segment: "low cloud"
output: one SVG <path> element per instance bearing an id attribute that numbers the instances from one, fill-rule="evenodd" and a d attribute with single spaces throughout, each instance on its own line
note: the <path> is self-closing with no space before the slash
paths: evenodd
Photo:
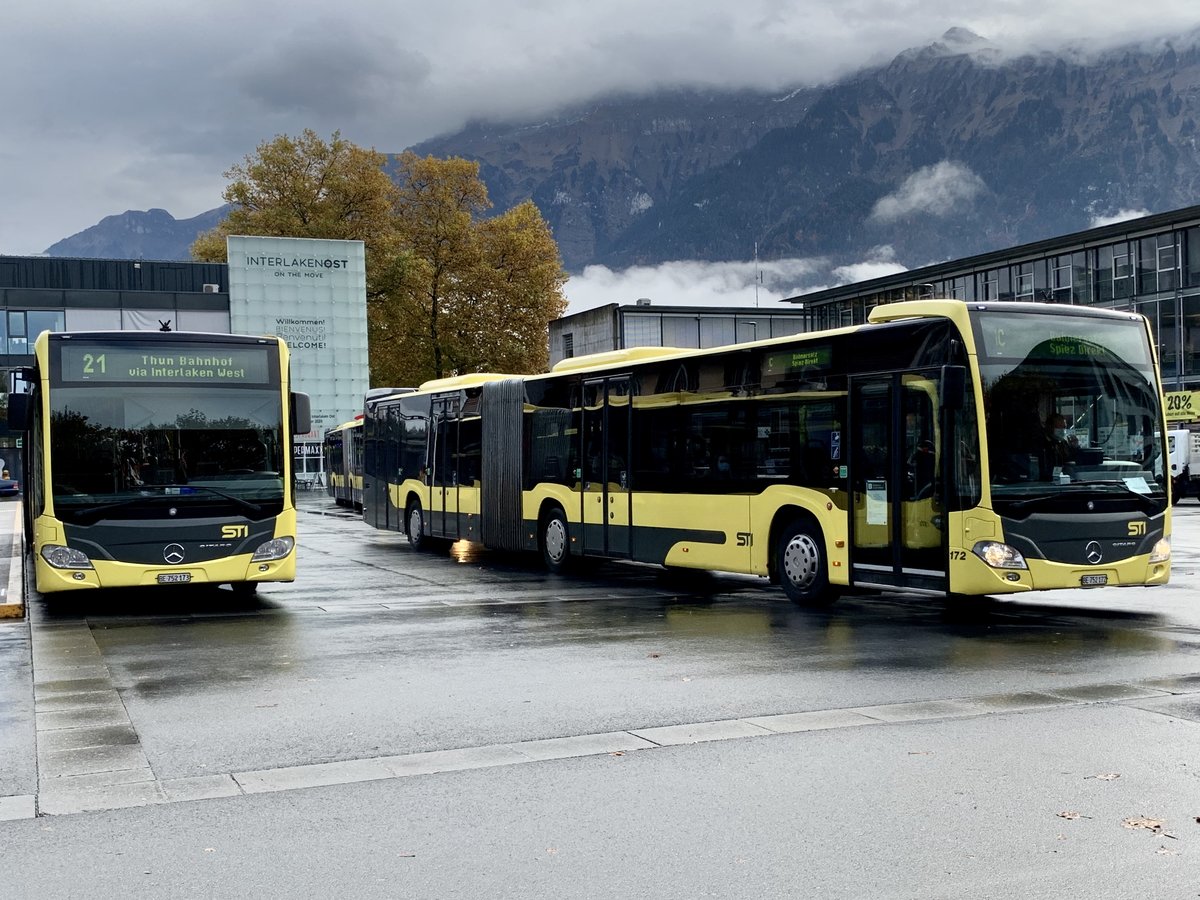
<path id="1" fill-rule="evenodd" d="M 905 271 L 909 268 L 895 260 L 893 248 L 888 244 L 871 249 L 867 259 L 861 262 L 835 267 L 832 272 L 837 284 L 850 284 L 874 279 Z"/>
<path id="2" fill-rule="evenodd" d="M 907 178 L 897 191 L 884 197 L 877 202 L 870 216 L 871 221 L 886 224 L 914 215 L 921 214 L 944 217 L 970 204 L 986 187 L 982 179 L 964 164 L 945 160 L 934 165 L 919 169 Z"/>
<path id="3" fill-rule="evenodd" d="M 893 248 L 885 245 L 873 249 L 864 261 L 838 266 L 821 257 L 760 261 L 757 265 L 752 261 L 723 262 L 675 261 L 656 266 L 639 266 L 617 271 L 601 265 L 587 266 L 581 274 L 570 277 L 565 289 L 569 304 L 567 315 L 609 304 L 630 305 L 643 298 L 649 299 L 652 305 L 776 309 L 783 300 L 830 287 L 861 281 L 905 271 L 907 267 L 895 260 Z"/>
<path id="4" fill-rule="evenodd" d="M 1134 210 L 1132 209 L 1122 209 L 1115 213 L 1110 215 L 1096 215 L 1092 217 L 1090 227 L 1095 228 L 1143 217 L 1151 214 L 1149 210 L 1143 209 Z"/>
<path id="5" fill-rule="evenodd" d="M 622 270 L 613 270 L 601 265 L 587 266 L 581 275 L 571 276 L 565 288 L 569 303 L 568 313 L 574 313 L 611 303 L 632 304 L 642 298 L 647 298 L 656 306 L 771 307 L 803 290 L 803 286 L 829 267 L 821 258 L 760 261 L 757 265 L 752 261 L 722 262 L 690 261 L 674 261 L 655 266 L 637 266 Z"/>

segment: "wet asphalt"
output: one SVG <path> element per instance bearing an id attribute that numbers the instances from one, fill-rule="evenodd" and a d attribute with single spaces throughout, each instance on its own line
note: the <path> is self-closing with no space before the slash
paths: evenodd
<path id="1" fill-rule="evenodd" d="M 1160 588 L 1054 592 L 952 612 L 927 599 L 871 594 L 844 597 L 831 611 L 799 611 L 757 578 L 669 575 L 651 567 L 608 563 L 565 577 L 546 575 L 536 560 L 459 547 L 418 554 L 398 535 L 376 531 L 318 494 L 301 501 L 299 574 L 295 584 L 266 586 L 249 602 L 222 591 L 180 590 L 30 600 L 28 622 L 0 625 L 0 795 L 16 839 L 32 848 L 37 822 L 72 832 L 97 815 L 122 834 L 172 822 L 168 834 L 220 820 L 226 832 L 287 855 L 278 841 L 342 843 L 317 824 L 362 809 L 347 831 L 385 832 L 439 861 L 407 886 L 418 896 L 520 895 L 555 854 L 540 846 L 538 823 L 557 822 L 553 839 L 601 847 L 549 879 L 566 896 L 608 896 L 585 885 L 652 884 L 656 869 L 631 861 L 648 845 L 692 862 L 672 896 L 703 896 L 704 878 L 723 897 L 748 873 L 765 890 L 798 883 L 801 868 L 835 894 L 860 897 L 880 877 L 896 896 L 916 896 L 946 861 L 945 828 L 959 828 L 951 883 L 964 890 L 992 884 L 998 897 L 1044 878 L 1075 824 L 1095 821 L 1098 809 L 1063 818 L 1090 797 L 1115 820 L 1066 868 L 1100 892 L 1136 875 L 1176 885 L 1175 856 L 1200 854 L 1200 773 L 1200 595 L 1193 589 L 1200 560 L 1200 504 L 1186 500 L 1176 510 L 1172 584 Z M 832 834 L 847 827 L 861 865 L 830 856 L 789 867 L 785 849 L 795 834 L 835 853 Z M 443 813 L 421 816 L 420 841 L 393 833 L 416 793 Z M 279 805 L 308 811 L 311 830 L 254 824 Z M 384 896 L 394 869 L 359 860 L 360 889 Z M 1158 841 L 1114 872 L 1105 876 L 1129 833 L 1140 830 Z M 464 875 L 459 823 L 487 846 L 473 875 Z M 1157 808 L 1177 833 L 1123 827 L 1121 812 L 1149 817 Z M 611 734 L 607 744 L 565 750 L 563 741 Z M 58 849 L 96 865 L 95 851 L 81 844 Z M 278 879 L 246 858 L 245 878 Z M 348 844 L 330 867 L 338 870 L 361 851 Z M 595 883 L 609 854 L 628 860 Z"/>

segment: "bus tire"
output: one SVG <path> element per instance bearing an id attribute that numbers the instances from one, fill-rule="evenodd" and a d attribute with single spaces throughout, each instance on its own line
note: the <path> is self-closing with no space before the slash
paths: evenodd
<path id="1" fill-rule="evenodd" d="M 817 525 L 798 518 L 782 531 L 778 540 L 776 558 L 780 584 L 786 596 L 795 604 L 806 607 L 826 606 L 837 600 L 837 593 L 830 587 L 822 533 Z"/>
<path id="2" fill-rule="evenodd" d="M 406 508 L 405 523 L 405 528 L 408 540 L 414 550 L 420 551 L 428 548 L 430 542 L 424 527 L 424 520 L 423 511 L 420 501 L 413 499 Z"/>
<path id="3" fill-rule="evenodd" d="M 561 508 L 553 507 L 543 516 L 539 530 L 539 543 L 545 568 L 553 574 L 564 574 L 570 567 L 570 539 L 569 528 L 565 514 Z"/>

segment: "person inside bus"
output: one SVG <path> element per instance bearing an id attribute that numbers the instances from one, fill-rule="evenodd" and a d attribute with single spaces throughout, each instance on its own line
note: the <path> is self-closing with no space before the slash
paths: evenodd
<path id="1" fill-rule="evenodd" d="M 1066 433 L 1066 417 L 1060 413 L 1054 412 L 1047 417 L 1044 434 L 1045 447 L 1042 459 L 1042 480 L 1056 479 L 1062 475 L 1063 469 L 1073 461 L 1074 455 Z"/>
<path id="2" fill-rule="evenodd" d="M 1052 463 L 1055 466 L 1062 466 L 1071 459 L 1071 449 L 1067 438 L 1065 417 L 1059 413 L 1053 413 L 1047 418 L 1046 433 L 1047 443 L 1050 450 Z"/>

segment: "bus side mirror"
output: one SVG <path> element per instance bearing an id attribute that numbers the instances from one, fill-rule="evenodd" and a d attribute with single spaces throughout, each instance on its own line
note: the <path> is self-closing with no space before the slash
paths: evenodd
<path id="1" fill-rule="evenodd" d="M 947 365 L 942 367 L 941 376 L 941 402 L 943 409 L 954 411 L 963 409 L 966 402 L 966 368 L 961 366 Z"/>
<path id="2" fill-rule="evenodd" d="M 8 395 L 8 413 L 7 422 L 10 430 L 25 431 L 29 430 L 32 410 L 32 395 L 24 393 L 14 393 Z"/>
<path id="3" fill-rule="evenodd" d="M 292 429 L 293 437 L 299 435 L 306 434 L 312 430 L 310 398 L 308 394 L 300 392 L 292 392 L 290 398 Z"/>

